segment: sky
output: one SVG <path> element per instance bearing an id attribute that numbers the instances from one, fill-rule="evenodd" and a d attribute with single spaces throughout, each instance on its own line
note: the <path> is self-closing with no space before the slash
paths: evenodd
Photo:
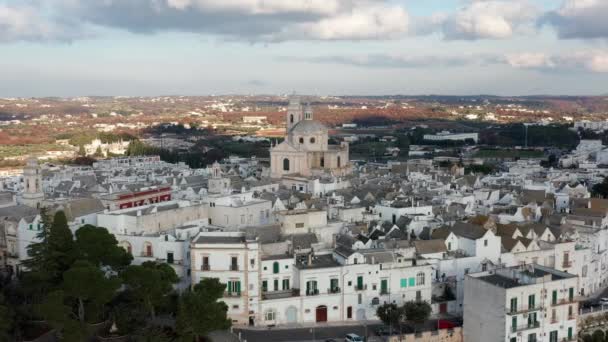
<path id="1" fill-rule="evenodd" d="M 0 0 L 0 97 L 209 95 L 216 94 L 279 94 L 295 92 L 310 95 L 424 95 L 429 94 L 462 95 L 488 94 L 501 95 L 600 95 L 608 93 L 608 0 Z"/>

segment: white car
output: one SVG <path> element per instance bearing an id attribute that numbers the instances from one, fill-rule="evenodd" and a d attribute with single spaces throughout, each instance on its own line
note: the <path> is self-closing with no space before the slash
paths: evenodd
<path id="1" fill-rule="evenodd" d="M 346 335 L 345 340 L 347 342 L 362 342 L 364 341 L 363 338 L 356 334 L 351 333 Z"/>

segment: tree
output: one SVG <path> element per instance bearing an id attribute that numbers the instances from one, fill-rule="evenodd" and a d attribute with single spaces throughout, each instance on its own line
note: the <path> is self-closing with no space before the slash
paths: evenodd
<path id="1" fill-rule="evenodd" d="M 608 177 L 605 177 L 602 183 L 595 184 L 592 188 L 592 195 L 597 197 L 606 198 L 608 197 Z"/>
<path id="2" fill-rule="evenodd" d="M 605 336 L 604 331 L 600 330 L 595 330 L 591 336 L 593 342 L 604 342 L 605 338 Z"/>
<path id="3" fill-rule="evenodd" d="M 86 156 L 86 152 L 84 146 L 85 145 L 80 145 L 79 148 L 78 155 L 80 156 L 84 156 L 82 157 Z"/>
<path id="4" fill-rule="evenodd" d="M 91 225 L 84 225 L 76 231 L 76 243 L 79 259 L 86 260 L 92 264 L 99 267 L 104 266 L 110 267 L 114 270 L 120 270 L 129 265 L 133 258 L 124 248 L 120 247 L 114 235 L 109 233 L 107 229 L 102 227 L 98 227 Z"/>
<path id="5" fill-rule="evenodd" d="M 116 293 L 120 285 L 120 283 L 117 278 L 107 278 L 104 273 L 99 267 L 86 261 L 77 261 L 70 269 L 65 272 L 63 276 L 64 280 L 63 286 L 66 296 L 75 300 L 76 304 L 76 317 L 80 323 L 85 323 L 85 319 L 88 318 L 94 322 L 101 318 L 102 309 L 105 304 L 109 303 Z"/>
<path id="6" fill-rule="evenodd" d="M 61 290 L 57 290 L 48 294 L 42 303 L 36 306 L 36 310 L 40 316 L 44 317 L 48 324 L 62 334 L 62 341 L 76 342 L 85 340 L 86 337 L 85 328 L 73 315 L 71 306 L 67 305 L 65 293 Z"/>
<path id="7" fill-rule="evenodd" d="M 409 301 L 404 304 L 403 308 L 406 318 L 411 321 L 420 322 L 427 320 L 432 310 L 431 306 L 427 302 L 423 301 Z"/>
<path id="8" fill-rule="evenodd" d="M 204 278 L 200 283 L 196 284 L 192 290 L 184 293 L 181 297 L 177 316 L 176 327 L 177 332 L 180 336 L 181 340 L 185 342 L 198 341 L 203 337 L 207 336 L 211 331 L 228 329 L 231 325 L 231 321 L 227 317 L 228 306 L 222 301 L 218 301 L 223 295 L 226 285 L 221 283 L 217 278 Z"/>
<path id="9" fill-rule="evenodd" d="M 94 154 L 95 157 L 103 157 L 104 155 L 102 149 L 101 151 L 101 146 L 98 146 Z"/>
<path id="10" fill-rule="evenodd" d="M 10 306 L 6 303 L 2 294 L 0 294 L 0 340 L 7 341 L 11 340 L 12 335 L 14 327 L 14 313 Z"/>
<path id="11" fill-rule="evenodd" d="M 376 314 L 385 325 L 392 326 L 398 326 L 401 321 L 403 317 L 403 308 L 401 308 L 395 304 L 391 303 L 392 304 L 385 304 L 377 308 Z"/>
<path id="12" fill-rule="evenodd" d="M 60 284 L 62 275 L 71 265 L 75 258 L 73 237 L 68 225 L 64 211 L 57 211 L 52 220 L 44 208 L 41 212 L 41 224 L 40 231 L 37 235 L 38 242 L 28 245 L 28 253 L 29 259 L 25 260 L 24 265 L 32 274 L 24 278 L 31 278 L 39 283 L 31 283 L 33 289 L 37 287 L 43 291 L 50 287 L 55 287 Z"/>
<path id="13" fill-rule="evenodd" d="M 152 319 L 156 318 L 156 312 L 159 306 L 163 304 L 169 295 L 173 290 L 173 284 L 179 280 L 172 267 L 164 263 L 160 264 L 153 262 L 146 262 L 141 265 L 132 265 L 126 268 L 122 275 L 125 284 L 133 293 L 138 302 L 145 307 Z"/>

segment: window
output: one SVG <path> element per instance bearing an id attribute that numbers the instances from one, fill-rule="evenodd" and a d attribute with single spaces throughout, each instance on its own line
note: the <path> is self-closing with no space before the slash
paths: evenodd
<path id="1" fill-rule="evenodd" d="M 409 279 L 409 286 L 412 287 L 416 286 L 416 278 L 412 277 L 410 278 Z"/>
<path id="2" fill-rule="evenodd" d="M 536 334 L 537 333 L 532 333 L 528 335 L 528 337 L 527 341 L 530 342 L 535 342 L 537 341 Z"/>
<path id="3" fill-rule="evenodd" d="M 324 167 L 325 166 L 324 157 L 321 157 L 320 160 L 320 167 Z"/>
<path id="4" fill-rule="evenodd" d="M 335 293 L 339 291 L 339 280 L 337 279 L 330 279 L 330 292 Z"/>
<path id="5" fill-rule="evenodd" d="M 241 289 L 241 285 L 240 281 L 236 280 L 237 281 L 228 281 L 226 287 L 226 291 L 232 294 L 236 294 L 240 295 Z"/>
<path id="6" fill-rule="evenodd" d="M 252 268 L 255 266 L 255 259 L 253 258 L 251 259 L 250 260 L 250 264 Z"/>
<path id="7" fill-rule="evenodd" d="M 290 123 L 292 123 L 293 125 L 294 121 L 294 117 L 292 113 L 290 116 Z"/>
<path id="8" fill-rule="evenodd" d="M 573 301 L 574 299 L 574 288 L 570 287 L 572 288 L 569 288 L 569 301 Z"/>
<path id="9" fill-rule="evenodd" d="M 290 162 L 288 158 L 285 158 L 283 161 L 283 170 L 285 171 L 289 171 L 290 169 Z"/>
<path id="10" fill-rule="evenodd" d="M 484 246 L 487 247 L 488 245 L 488 241 L 486 238 L 484 241 Z"/>
<path id="11" fill-rule="evenodd" d="M 568 327 L 567 333 L 568 339 L 568 340 L 572 340 L 573 338 L 573 329 L 572 327 Z"/>
<path id="12" fill-rule="evenodd" d="M 266 311 L 264 316 L 266 321 L 274 321 L 276 318 L 276 311 L 272 310 L 274 309 L 270 309 Z"/>
<path id="13" fill-rule="evenodd" d="M 512 319 L 512 325 L 511 323 L 512 330 L 514 333 L 517 329 L 517 316 L 513 316 Z"/>
<path id="14" fill-rule="evenodd" d="M 273 263 L 273 273 L 275 274 L 279 273 L 279 262 L 274 261 L 276 262 Z"/>
<path id="15" fill-rule="evenodd" d="M 558 340 L 558 331 L 551 331 L 549 337 L 550 335 L 550 337 L 549 341 L 552 342 L 557 342 Z"/>
<path id="16" fill-rule="evenodd" d="M 420 286 L 425 284 L 425 276 L 424 272 L 419 272 L 417 275 L 416 280 L 416 284 Z"/>
<path id="17" fill-rule="evenodd" d="M 451 247 L 451 242 L 448 242 L 448 250 L 449 250 L 453 249 Z"/>
<path id="18" fill-rule="evenodd" d="M 359 305 L 362 304 L 362 295 L 360 292 L 358 295 L 358 303 Z"/>
<path id="19" fill-rule="evenodd" d="M 557 303 L 557 290 L 553 290 L 552 295 L 552 305 L 556 305 Z"/>
<path id="20" fill-rule="evenodd" d="M 568 319 L 572 319 L 573 317 L 573 307 L 570 305 L 568 308 Z"/>
<path id="21" fill-rule="evenodd" d="M 510 299 L 510 312 L 517 312 L 517 298 L 515 297 Z"/>
<path id="22" fill-rule="evenodd" d="M 304 138 L 300 137 L 299 139 L 299 143 L 302 144 L 304 144 Z"/>
<path id="23" fill-rule="evenodd" d="M 267 280 L 263 280 L 262 283 L 262 290 L 263 292 L 267 292 L 268 290 L 268 284 Z"/>
<path id="24" fill-rule="evenodd" d="M 317 281 L 316 280 L 306 281 L 306 294 L 307 296 L 319 294 L 318 293 Z"/>
<path id="25" fill-rule="evenodd" d="M 487 271 L 487 263 L 482 263 L 481 266 L 482 273 L 483 272 Z"/>
<path id="26" fill-rule="evenodd" d="M 420 290 L 417 290 L 416 293 L 416 301 L 418 302 L 422 301 L 422 295 Z"/>
<path id="27" fill-rule="evenodd" d="M 401 280 L 400 278 L 400 284 L 401 288 L 406 288 L 407 286 L 407 280 L 406 278 L 402 278 Z"/>
<path id="28" fill-rule="evenodd" d="M 238 260 L 236 256 L 232 256 L 234 257 L 231 257 L 231 265 L 230 270 L 233 271 L 238 271 Z"/>
<path id="29" fill-rule="evenodd" d="M 356 287 L 357 289 L 362 290 L 364 286 L 363 281 L 363 276 L 357 276 L 357 280 Z"/>
<path id="30" fill-rule="evenodd" d="M 535 295 L 533 294 L 531 295 L 529 295 L 528 300 L 528 307 L 531 309 L 535 308 Z"/>
<path id="31" fill-rule="evenodd" d="M 381 286 L 380 293 L 383 294 L 388 294 L 388 280 L 386 279 L 382 279 L 381 282 Z"/>
<path id="32" fill-rule="evenodd" d="M 304 223 L 296 223 L 295 226 L 297 228 L 304 228 Z"/>
<path id="33" fill-rule="evenodd" d="M 316 140 L 314 139 L 316 138 L 312 137 L 310 139 L 310 144 L 314 144 Z"/>
<path id="34" fill-rule="evenodd" d="M 278 291 L 279 289 L 279 281 L 278 279 L 274 279 L 273 283 L 274 287 L 273 286 L 274 290 L 274 291 Z"/>
<path id="35" fill-rule="evenodd" d="M 338 168 L 341 167 L 341 158 L 339 155 L 337 158 L 337 166 Z"/>
<path id="36" fill-rule="evenodd" d="M 282 282 L 282 290 L 289 290 L 290 288 L 290 280 L 288 279 L 283 279 Z"/>

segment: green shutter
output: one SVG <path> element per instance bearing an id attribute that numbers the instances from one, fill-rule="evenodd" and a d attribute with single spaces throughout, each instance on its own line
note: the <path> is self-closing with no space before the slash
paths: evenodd
<path id="1" fill-rule="evenodd" d="M 284 290 L 289 290 L 290 286 L 289 285 L 289 279 L 283 279 L 282 283 L 283 289 Z"/>
<path id="2" fill-rule="evenodd" d="M 262 290 L 263 292 L 267 292 L 268 290 L 268 284 L 266 280 L 263 280 L 262 283 Z"/>
<path id="3" fill-rule="evenodd" d="M 531 308 L 535 308 L 535 295 L 529 295 L 528 302 L 528 307 Z"/>
<path id="4" fill-rule="evenodd" d="M 358 276 L 357 279 L 357 287 L 358 289 L 362 289 L 363 287 L 363 276 Z"/>
<path id="5" fill-rule="evenodd" d="M 409 286 L 411 287 L 416 286 L 416 281 L 415 277 L 411 277 L 410 279 L 409 277 Z"/>
<path id="6" fill-rule="evenodd" d="M 235 290 L 237 291 L 234 291 L 240 294 L 241 290 L 241 282 L 239 281 L 234 282 L 236 283 L 236 288 Z"/>
<path id="7" fill-rule="evenodd" d="M 569 340 L 573 338 L 573 329 L 574 328 L 570 327 L 568 329 L 568 338 Z"/>
<path id="8" fill-rule="evenodd" d="M 407 280 L 406 278 L 402 278 L 400 281 L 400 285 L 402 288 L 406 288 L 407 286 Z"/>
<path id="9" fill-rule="evenodd" d="M 387 279 L 382 279 L 381 282 L 381 292 L 383 293 L 387 293 L 388 291 L 388 283 Z"/>
<path id="10" fill-rule="evenodd" d="M 226 292 L 232 292 L 232 282 L 230 281 L 228 281 L 226 287 Z"/>
<path id="11" fill-rule="evenodd" d="M 517 298 L 515 297 L 513 298 L 511 298 L 510 309 L 511 312 L 517 312 Z"/>
<path id="12" fill-rule="evenodd" d="M 310 281 L 306 282 L 306 293 L 307 295 L 310 294 Z"/>
<path id="13" fill-rule="evenodd" d="M 279 273 L 279 264 L 278 262 L 274 262 L 273 265 L 273 273 Z"/>
<path id="14" fill-rule="evenodd" d="M 570 287 L 572 288 L 569 288 L 569 299 L 571 302 L 574 298 L 574 288 Z"/>
<path id="15" fill-rule="evenodd" d="M 274 279 L 274 291 L 278 291 L 279 289 L 279 281 L 278 279 Z"/>
<path id="16" fill-rule="evenodd" d="M 512 331 L 516 331 L 517 327 L 517 316 L 513 316 L 512 319 Z"/>
<path id="17" fill-rule="evenodd" d="M 557 302 L 557 292 L 555 289 L 552 293 L 552 304 L 554 304 L 554 306 Z"/>

